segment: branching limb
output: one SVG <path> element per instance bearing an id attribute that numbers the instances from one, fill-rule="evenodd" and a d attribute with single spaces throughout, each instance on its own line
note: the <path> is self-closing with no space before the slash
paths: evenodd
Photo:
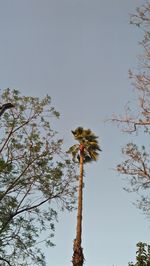
<path id="1" fill-rule="evenodd" d="M 12 266 L 8 260 L 1 257 L 0 256 L 0 260 L 5 262 L 10 266 Z"/>

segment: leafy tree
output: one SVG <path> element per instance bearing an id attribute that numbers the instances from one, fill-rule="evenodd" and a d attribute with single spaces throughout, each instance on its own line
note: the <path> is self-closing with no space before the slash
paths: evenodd
<path id="1" fill-rule="evenodd" d="M 149 245 L 145 243 L 139 242 L 138 244 L 137 242 L 136 262 L 135 264 L 132 262 L 129 263 L 128 266 L 150 266 L 150 245 Z"/>
<path id="2" fill-rule="evenodd" d="M 54 234 L 58 208 L 62 210 L 66 209 L 72 210 L 75 201 L 76 183 L 75 167 L 62 150 L 63 139 L 58 139 L 56 133 L 51 127 L 52 119 L 59 117 L 59 113 L 51 105 L 51 98 L 47 96 L 41 100 L 38 98 L 22 96 L 18 90 L 13 90 L 5 89 L 1 96 L 1 104 L 11 102 L 15 107 L 5 111 L 1 117 L 0 122 L 0 265 L 4 266 L 7 265 L 20 265 L 24 266 L 29 265 L 46 265 L 44 255 L 40 247 L 40 242 L 44 241 L 47 246 L 52 246 L 53 244 L 51 239 Z"/>
<path id="3" fill-rule="evenodd" d="M 136 91 L 138 96 L 137 99 L 137 106 L 133 108 L 128 107 L 124 116 L 115 116 L 112 120 L 122 126 L 122 130 L 128 133 L 137 135 L 138 133 L 143 139 L 143 144 L 149 144 L 150 124 L 150 3 L 146 1 L 146 3 L 136 10 L 135 14 L 131 15 L 131 23 L 139 27 L 143 32 L 143 40 L 139 43 L 142 49 L 142 53 L 139 57 L 139 64 L 138 71 L 134 73 L 130 70 L 129 72 L 129 76 Z M 138 207 L 143 209 L 145 213 L 149 214 L 150 208 L 150 201 L 149 194 L 150 182 L 149 147 L 144 146 L 140 147 L 136 144 L 131 142 L 126 145 L 122 150 L 123 154 L 126 158 L 125 161 L 118 165 L 117 169 L 120 173 L 125 175 L 129 177 L 130 183 L 129 188 L 126 190 L 133 191 L 138 191 L 139 195 L 141 192 L 141 197 L 138 203 Z"/>
<path id="4" fill-rule="evenodd" d="M 84 129 L 81 127 L 77 127 L 72 133 L 74 137 L 78 142 L 78 143 L 74 145 L 70 148 L 68 152 L 72 155 L 73 159 L 73 161 L 79 163 L 80 167 L 79 183 L 78 190 L 78 203 L 77 220 L 76 233 L 76 237 L 74 241 L 73 251 L 73 255 L 72 260 L 73 266 L 82 266 L 84 262 L 84 258 L 82 246 L 81 247 L 82 239 L 82 223 L 83 195 L 83 186 L 84 164 L 89 162 L 96 161 L 98 157 L 98 153 L 100 149 L 97 138 L 99 138 L 89 129 Z"/>

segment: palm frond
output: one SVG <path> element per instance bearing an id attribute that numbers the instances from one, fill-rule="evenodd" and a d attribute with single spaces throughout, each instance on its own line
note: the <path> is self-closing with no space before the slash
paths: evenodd
<path id="1" fill-rule="evenodd" d="M 84 156 L 84 163 L 89 163 L 93 161 L 91 157 L 87 155 L 88 156 Z"/>
<path id="2" fill-rule="evenodd" d="M 91 150 L 90 149 L 89 154 L 93 161 L 97 161 L 99 154 L 99 153 L 93 150 Z"/>
<path id="3" fill-rule="evenodd" d="M 77 158 L 79 162 L 79 144 L 83 144 L 84 148 L 84 163 L 86 163 L 92 161 L 96 161 L 98 158 L 99 153 L 101 150 L 101 149 L 98 142 L 98 136 L 97 136 L 89 129 L 83 129 L 83 127 L 79 127 L 74 130 L 71 131 L 74 136 L 75 140 L 76 140 L 79 142 L 78 146 L 77 144 L 74 145 L 70 148 L 68 153 L 71 153 L 73 157 L 73 159 Z"/>
<path id="4" fill-rule="evenodd" d="M 87 149 L 92 150 L 102 151 L 99 146 L 98 143 L 92 142 L 91 144 L 91 142 L 87 144 Z"/>

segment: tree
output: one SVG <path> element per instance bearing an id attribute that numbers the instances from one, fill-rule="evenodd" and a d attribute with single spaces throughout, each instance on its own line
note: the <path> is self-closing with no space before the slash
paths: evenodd
<path id="1" fill-rule="evenodd" d="M 132 262 L 129 263 L 128 266 L 150 266 L 150 245 L 149 245 L 145 243 L 139 242 L 138 244 L 137 242 L 136 262 L 135 264 Z"/>
<path id="2" fill-rule="evenodd" d="M 138 96 L 137 99 L 137 106 L 132 108 L 128 107 L 124 116 L 115 116 L 112 120 L 122 126 L 122 130 L 127 133 L 136 135 L 140 134 L 141 137 L 143 137 L 143 143 L 142 147 L 138 147 L 138 145 L 132 142 L 127 144 L 122 150 L 123 154 L 126 158 L 125 161 L 118 165 L 117 170 L 122 174 L 129 177 L 130 183 L 129 188 L 126 189 L 129 191 L 138 191 L 139 195 L 141 192 L 141 197 L 138 203 L 138 207 L 143 209 L 145 213 L 149 214 L 150 208 L 150 196 L 149 198 L 150 181 L 149 151 L 149 144 L 150 124 L 150 3 L 146 2 L 146 3 L 136 10 L 135 14 L 131 15 L 131 24 L 138 26 L 142 30 L 143 34 L 143 40 L 139 43 L 142 48 L 142 53 L 139 57 L 139 64 L 138 71 L 134 73 L 130 70 L 129 73 L 129 77 L 130 77 L 135 90 Z"/>
<path id="3" fill-rule="evenodd" d="M 51 127 L 52 119 L 59 117 L 59 113 L 51 105 L 51 98 L 47 96 L 41 100 L 39 98 L 23 96 L 16 90 L 5 89 L 1 96 L 1 103 L 11 102 L 15 107 L 8 110 L 1 115 L 0 126 L 0 265 L 5 266 L 24 265 L 46 265 L 44 255 L 40 247 L 40 243 L 44 241 L 47 246 L 53 246 L 52 240 L 58 215 L 57 214 L 58 208 L 62 210 L 66 209 L 70 210 L 74 207 L 76 187 L 75 181 L 76 181 L 75 167 L 65 154 L 62 149 L 63 140 L 57 138 L 56 132 Z"/>
<path id="4" fill-rule="evenodd" d="M 78 201 L 77 220 L 76 233 L 76 237 L 74 241 L 73 251 L 73 255 L 72 260 L 73 266 L 82 266 L 84 262 L 84 258 L 82 246 L 81 247 L 82 241 L 82 223 L 83 195 L 83 186 L 84 164 L 89 162 L 96 161 L 98 157 L 98 152 L 101 151 L 98 142 L 98 137 L 89 129 L 84 129 L 81 127 L 77 127 L 72 133 L 74 137 L 78 142 L 78 144 L 76 144 L 71 147 L 70 148 L 68 152 L 72 155 L 73 159 L 73 161 L 79 163 L 80 165 L 79 185 L 78 188 Z"/>

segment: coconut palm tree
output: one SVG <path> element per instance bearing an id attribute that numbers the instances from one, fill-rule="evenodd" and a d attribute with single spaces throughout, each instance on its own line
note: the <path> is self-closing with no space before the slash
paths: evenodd
<path id="1" fill-rule="evenodd" d="M 99 152 L 101 150 L 98 143 L 98 137 L 89 129 L 83 129 L 82 127 L 78 127 L 71 133 L 75 136 L 74 137 L 76 141 L 77 139 L 78 143 L 72 146 L 68 151 L 72 156 L 73 157 L 73 161 L 78 162 L 80 166 L 79 182 L 78 191 L 78 201 L 77 220 L 76 233 L 76 237 L 74 241 L 73 251 L 73 255 L 72 260 L 73 266 L 82 266 L 84 262 L 84 258 L 82 246 L 81 247 L 82 239 L 82 217 L 83 187 L 84 164 L 87 163 L 97 160 Z"/>

